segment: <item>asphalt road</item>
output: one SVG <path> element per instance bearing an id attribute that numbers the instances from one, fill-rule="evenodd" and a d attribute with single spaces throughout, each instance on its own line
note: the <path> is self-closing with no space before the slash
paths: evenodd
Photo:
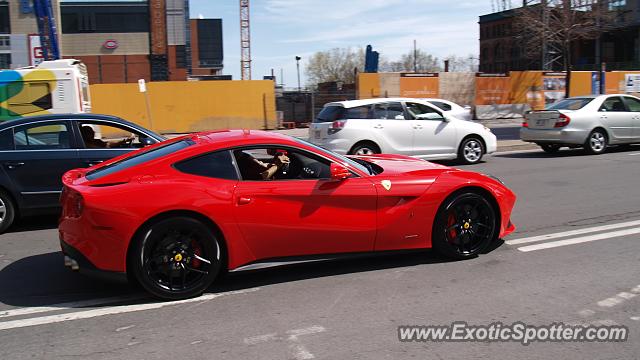
<path id="1" fill-rule="evenodd" d="M 518 127 L 507 126 L 509 127 L 492 127 L 491 130 L 496 136 L 498 140 L 519 140 L 520 138 L 519 133 L 520 129 L 519 125 Z"/>
<path id="2" fill-rule="evenodd" d="M 156 303 L 130 288 L 89 279 L 64 269 L 58 249 L 54 218 L 30 219 L 13 232 L 0 236 L 0 359 L 313 359 L 636 359 L 640 358 L 640 221 L 640 188 L 640 147 L 598 156 L 585 156 L 579 151 L 565 151 L 554 157 L 538 151 L 496 154 L 484 163 L 466 168 L 498 176 L 519 195 L 513 218 L 519 230 L 484 256 L 461 262 L 444 261 L 430 251 L 346 261 L 314 263 L 232 274 L 200 298 L 181 303 Z M 399 342 L 396 327 L 403 325 L 447 325 L 457 320 L 483 326 L 498 321 L 508 324 L 519 321 L 538 326 L 560 322 L 571 324 L 628 325 L 629 341 L 618 343 L 496 343 Z M 535 242 L 510 241 L 548 234 L 560 235 Z"/>

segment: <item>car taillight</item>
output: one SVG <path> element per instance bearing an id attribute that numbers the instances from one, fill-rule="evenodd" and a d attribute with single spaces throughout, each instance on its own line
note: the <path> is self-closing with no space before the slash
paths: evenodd
<path id="1" fill-rule="evenodd" d="M 556 128 L 564 127 L 568 125 L 569 124 L 571 120 L 568 116 L 564 114 L 560 114 L 559 118 L 556 122 L 554 126 Z"/>
<path id="2" fill-rule="evenodd" d="M 72 218 L 79 218 L 83 212 L 84 204 L 84 200 L 81 194 L 75 190 L 64 188 L 64 193 L 62 197 L 63 202 L 64 216 Z"/>
<path id="3" fill-rule="evenodd" d="M 527 128 L 528 128 L 528 124 L 527 120 L 524 120 L 522 123 L 522 127 Z"/>
<path id="4" fill-rule="evenodd" d="M 333 121 L 333 122 L 330 129 L 328 129 L 328 133 L 330 134 L 334 134 L 341 130 L 345 127 L 347 121 L 345 120 L 335 120 L 337 121 Z"/>

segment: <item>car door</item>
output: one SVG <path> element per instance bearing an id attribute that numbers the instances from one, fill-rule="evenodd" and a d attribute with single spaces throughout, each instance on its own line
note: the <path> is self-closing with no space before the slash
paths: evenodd
<path id="1" fill-rule="evenodd" d="M 74 127 L 77 135 L 80 140 L 80 159 L 84 167 L 92 166 L 107 160 L 127 153 L 147 145 L 140 142 L 144 139 L 154 142 L 153 137 L 129 126 L 110 121 L 97 119 L 93 120 L 81 119 L 83 120 L 74 120 Z"/>
<path id="2" fill-rule="evenodd" d="M 423 158 L 436 158 L 445 155 L 455 154 L 457 150 L 457 134 L 455 122 L 448 121 L 440 111 L 428 105 L 415 102 L 406 102 L 407 112 L 412 119 L 409 121 L 413 124 L 414 134 L 413 139 L 414 155 Z"/>
<path id="3" fill-rule="evenodd" d="M 245 158 L 256 159 L 267 164 L 270 160 L 267 151 L 270 147 L 257 147 L 234 150 L 234 155 L 242 178 L 235 189 L 233 210 L 239 228 L 247 244 L 258 259 L 277 257 L 333 253 L 372 251 L 374 245 L 376 230 L 376 191 L 371 181 L 363 177 L 354 176 L 341 181 L 330 179 L 330 161 L 300 149 L 286 148 L 291 162 L 287 175 L 280 175 L 273 180 L 257 180 Z"/>
<path id="4" fill-rule="evenodd" d="M 629 112 L 620 96 L 611 96 L 604 100 L 603 104 L 599 107 L 599 116 L 603 125 L 608 129 L 610 134 L 614 137 L 616 141 L 630 141 L 632 134 L 632 119 L 633 113 Z"/>
<path id="5" fill-rule="evenodd" d="M 413 130 L 412 123 L 406 118 L 406 114 L 403 106 L 401 102 L 386 102 L 373 105 L 371 127 L 373 133 L 377 139 L 382 142 L 381 147 L 382 152 L 407 155 L 413 155 L 413 150 L 412 142 L 413 140 Z"/>
<path id="6" fill-rule="evenodd" d="M 624 99 L 626 103 L 628 109 L 631 114 L 631 136 L 634 141 L 640 141 L 640 100 L 629 96 L 625 96 Z"/>
<path id="7" fill-rule="evenodd" d="M 62 187 L 61 177 L 67 171 L 81 166 L 76 142 L 71 130 L 71 125 L 69 121 L 64 120 L 60 121 L 50 121 L 18 126 L 13 128 L 13 151 L 2 151 L 2 165 L 10 179 L 22 208 L 38 208 L 57 207 Z"/>

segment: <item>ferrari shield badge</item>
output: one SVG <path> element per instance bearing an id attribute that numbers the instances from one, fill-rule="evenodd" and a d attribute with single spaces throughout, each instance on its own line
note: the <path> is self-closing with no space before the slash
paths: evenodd
<path id="1" fill-rule="evenodd" d="M 381 184 L 388 192 L 390 190 L 392 185 L 390 180 L 383 180 L 382 179 Z"/>

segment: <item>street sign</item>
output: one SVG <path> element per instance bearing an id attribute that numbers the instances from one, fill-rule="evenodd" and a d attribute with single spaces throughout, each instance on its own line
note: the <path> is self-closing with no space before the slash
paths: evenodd
<path id="1" fill-rule="evenodd" d="M 37 35 L 29 35 L 29 48 L 30 66 L 36 66 L 44 61 L 44 55 L 40 37 Z"/>
<path id="2" fill-rule="evenodd" d="M 639 93 L 640 91 L 640 74 L 625 74 L 625 92 L 628 93 Z"/>
<path id="3" fill-rule="evenodd" d="M 139 88 L 139 92 L 144 93 L 147 91 L 146 84 L 144 79 L 139 79 L 138 82 Z"/>

